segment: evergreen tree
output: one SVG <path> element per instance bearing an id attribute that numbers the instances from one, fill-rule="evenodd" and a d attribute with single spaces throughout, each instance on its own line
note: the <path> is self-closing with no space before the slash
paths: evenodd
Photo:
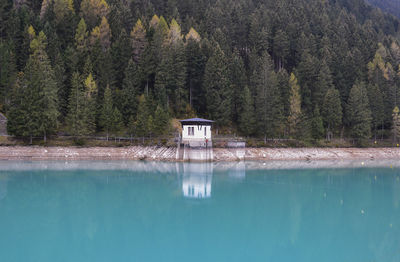
<path id="1" fill-rule="evenodd" d="M 369 106 L 367 91 L 363 82 L 359 82 L 354 85 L 350 91 L 349 99 L 347 103 L 346 112 L 347 125 L 349 126 L 350 136 L 356 139 L 366 139 L 370 137 L 371 133 L 371 119 L 372 121 L 371 112 Z"/>
<path id="2" fill-rule="evenodd" d="M 334 87 L 330 70 L 325 60 L 323 60 L 321 64 L 321 67 L 318 74 L 315 93 L 313 93 L 315 104 L 319 106 L 320 107 L 322 107 L 324 99 L 324 97 L 328 90 Z"/>
<path id="3" fill-rule="evenodd" d="M 142 94 L 139 99 L 138 109 L 137 114 L 135 125 L 135 130 L 136 135 L 140 137 L 144 137 L 150 134 L 150 131 L 152 123 L 151 115 L 147 104 L 146 97 Z"/>
<path id="4" fill-rule="evenodd" d="M 166 134 L 169 128 L 169 119 L 168 112 L 167 112 L 164 110 L 163 110 L 162 106 L 157 106 L 156 110 L 154 114 L 154 121 L 153 128 L 154 134 L 159 136 L 162 135 Z"/>
<path id="5" fill-rule="evenodd" d="M 112 131 L 114 135 L 118 135 L 118 134 L 123 128 L 123 120 L 122 115 L 118 109 L 117 107 L 114 107 L 112 114 L 112 125 L 110 130 Z"/>
<path id="6" fill-rule="evenodd" d="M 372 119 L 372 125 L 375 138 L 376 139 L 378 127 L 383 127 L 384 122 L 385 118 L 384 113 L 384 105 L 382 93 L 377 85 L 368 85 L 368 96 Z"/>
<path id="7" fill-rule="evenodd" d="M 14 110 L 23 114 L 24 128 L 22 129 L 12 127 L 9 129 L 13 135 L 20 136 L 29 136 L 31 141 L 33 136 L 43 136 L 45 143 L 48 136 L 55 132 L 57 125 L 58 110 L 57 109 L 57 83 L 55 79 L 55 75 L 45 51 L 47 38 L 41 30 L 38 36 L 34 37 L 30 44 L 31 50 L 31 54 L 25 68 L 19 95 L 20 101 L 14 103 Z"/>
<path id="8" fill-rule="evenodd" d="M 139 19 L 138 19 L 130 34 L 131 40 L 132 50 L 132 54 L 133 60 L 137 63 L 139 62 L 142 55 L 147 45 L 146 32 L 146 30 L 142 24 L 141 20 Z"/>
<path id="9" fill-rule="evenodd" d="M 103 15 L 99 29 L 99 40 L 102 47 L 103 51 L 107 51 L 110 47 L 111 43 L 111 30 L 107 20 Z"/>
<path id="10" fill-rule="evenodd" d="M 398 107 L 396 106 L 393 111 L 392 117 L 393 119 L 392 129 L 393 137 L 393 141 L 396 143 L 398 143 L 400 136 L 400 120 L 399 111 L 400 111 Z"/>
<path id="11" fill-rule="evenodd" d="M 104 131 L 106 132 L 107 140 L 108 142 L 109 134 L 109 133 L 113 131 L 113 126 L 115 123 L 115 119 L 112 97 L 111 89 L 107 86 L 104 93 L 104 97 L 103 106 L 101 112 L 101 114 L 100 123 Z"/>
<path id="12" fill-rule="evenodd" d="M 283 106 L 280 95 L 280 91 L 278 87 L 277 77 L 273 67 L 273 63 L 268 53 L 264 53 L 262 57 L 260 57 L 256 63 L 256 66 L 251 78 L 252 85 L 256 95 L 255 100 L 255 109 L 258 127 L 257 128 L 258 133 L 266 139 L 268 137 L 275 137 L 282 133 L 283 123 Z"/>
<path id="13" fill-rule="evenodd" d="M 64 21 L 65 17 L 69 15 L 69 13 L 74 13 L 73 2 L 73 0 L 53 0 L 53 5 L 54 13 L 56 17 L 57 22 L 60 23 Z"/>
<path id="14" fill-rule="evenodd" d="M 187 75 L 186 82 L 188 86 L 189 100 L 189 105 L 193 108 L 198 112 L 204 114 L 206 110 L 205 107 L 205 100 L 204 91 L 202 88 L 202 83 L 206 60 L 204 56 L 200 47 L 200 37 L 196 31 L 192 28 L 186 36 L 186 55 Z"/>
<path id="15" fill-rule="evenodd" d="M 253 134 L 255 129 L 256 124 L 254 112 L 254 106 L 253 99 L 250 92 L 249 87 L 245 86 L 239 99 L 238 121 L 238 125 L 239 129 L 245 136 L 249 136 Z"/>
<path id="16" fill-rule="evenodd" d="M 84 54 L 87 50 L 87 46 L 88 36 L 87 27 L 84 19 L 82 17 L 81 19 L 76 30 L 75 37 L 75 45 L 77 50 L 82 54 Z"/>
<path id="17" fill-rule="evenodd" d="M 98 89 L 96 83 L 93 78 L 92 73 L 90 72 L 84 82 L 85 92 L 85 108 L 87 112 L 87 126 L 88 134 L 93 134 L 96 130 L 96 120 L 97 106 L 96 102 L 98 93 Z"/>
<path id="18" fill-rule="evenodd" d="M 320 114 L 319 108 L 318 105 L 316 105 L 313 113 L 312 124 L 312 137 L 315 139 L 320 139 L 324 134 L 323 120 Z"/>
<path id="19" fill-rule="evenodd" d="M 136 116 L 137 104 L 137 97 L 141 91 L 140 80 L 140 73 L 138 67 L 132 59 L 131 59 L 125 71 L 125 77 L 123 83 L 123 98 L 124 96 L 123 105 L 123 109 L 122 111 L 124 118 L 126 124 L 130 118 Z"/>
<path id="20" fill-rule="evenodd" d="M 241 97 L 247 84 L 247 80 L 245 67 L 242 59 L 239 54 L 237 50 L 233 53 L 229 69 L 230 81 L 232 88 L 233 94 L 232 99 L 232 103 L 233 121 L 237 121 L 242 108 L 240 107 Z"/>
<path id="21" fill-rule="evenodd" d="M 226 125 L 230 122 L 231 118 L 231 113 L 232 93 L 229 82 L 228 75 L 227 61 L 225 55 L 218 44 L 215 49 L 212 57 L 210 57 L 206 64 L 204 78 L 203 87 L 206 93 L 207 110 L 210 118 L 216 121 L 217 126 L 220 127 Z"/>
<path id="22" fill-rule="evenodd" d="M 289 131 L 289 135 L 296 136 L 297 133 L 299 128 L 299 123 L 301 119 L 302 114 L 301 109 L 301 104 L 300 87 L 297 82 L 297 80 L 296 76 L 292 73 L 289 80 L 290 92 L 290 108 L 288 120 Z"/>
<path id="23" fill-rule="evenodd" d="M 330 132 L 334 133 L 337 132 L 342 123 L 342 108 L 340 99 L 340 95 L 338 90 L 334 88 L 330 88 L 326 93 L 324 99 L 322 111 L 322 115 L 325 126 L 327 133 L 327 138 L 331 137 L 330 136 Z"/>
<path id="24" fill-rule="evenodd" d="M 280 94 L 283 105 L 283 114 L 285 118 L 285 119 L 289 116 L 290 106 L 290 98 L 289 75 L 285 69 L 281 69 L 281 70 L 277 72 L 277 75 L 278 87 L 280 91 Z"/>
<path id="25" fill-rule="evenodd" d="M 80 7 L 81 12 L 83 17 L 87 23 L 90 29 L 94 26 L 99 22 L 102 17 L 106 17 L 108 15 L 110 7 L 109 7 L 108 3 L 104 0 L 82 0 Z"/>
<path id="26" fill-rule="evenodd" d="M 71 90 L 70 96 L 69 98 L 68 113 L 66 121 L 68 128 L 69 133 L 76 137 L 88 135 L 89 133 L 89 124 L 88 126 L 89 117 L 88 113 L 89 113 L 88 109 L 86 106 L 86 99 L 83 82 L 79 73 L 74 73 L 72 77 Z"/>

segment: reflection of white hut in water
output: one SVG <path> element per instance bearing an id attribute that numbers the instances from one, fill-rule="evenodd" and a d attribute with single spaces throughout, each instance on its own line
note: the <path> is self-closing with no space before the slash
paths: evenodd
<path id="1" fill-rule="evenodd" d="M 191 198 L 202 199 L 211 197 L 211 193 L 212 173 L 213 169 L 211 163 L 184 163 L 183 166 L 182 189 L 183 197 Z"/>

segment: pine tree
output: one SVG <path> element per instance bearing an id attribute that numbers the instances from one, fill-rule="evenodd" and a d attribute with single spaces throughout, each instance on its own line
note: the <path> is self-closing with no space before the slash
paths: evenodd
<path id="1" fill-rule="evenodd" d="M 371 133 L 371 120 L 372 120 L 367 93 L 364 82 L 359 82 L 352 86 L 347 104 L 346 110 L 346 114 L 347 124 L 349 127 L 350 134 L 352 138 L 359 139 L 366 139 L 370 137 Z"/>
<path id="2" fill-rule="evenodd" d="M 122 115 L 118 109 L 117 107 L 114 107 L 112 114 L 112 125 L 110 130 L 112 131 L 115 136 L 123 129 L 123 120 Z"/>
<path id="3" fill-rule="evenodd" d="M 41 31 L 38 36 L 33 37 L 30 45 L 31 49 L 31 54 L 26 65 L 23 77 L 19 81 L 20 85 L 18 88 L 20 94 L 15 97 L 20 101 L 13 101 L 13 110 L 23 115 L 21 117 L 23 125 L 12 126 L 12 121 L 10 124 L 10 134 L 18 136 L 30 137 L 31 142 L 33 136 L 43 136 L 45 143 L 47 139 L 47 136 L 55 132 L 57 125 L 57 118 L 59 113 L 57 107 L 57 83 L 55 79 L 55 75 L 45 50 L 47 40 L 45 34 Z"/>
<path id="4" fill-rule="evenodd" d="M 99 29 L 99 40 L 102 47 L 103 51 L 107 51 L 110 47 L 111 43 L 111 30 L 107 20 L 103 15 Z"/>
<path id="5" fill-rule="evenodd" d="M 322 115 L 327 134 L 327 138 L 328 140 L 332 131 L 333 135 L 336 131 L 337 132 L 342 123 L 342 109 L 340 97 L 340 94 L 338 90 L 334 88 L 330 88 L 326 93 L 324 99 L 322 111 Z"/>
<path id="6" fill-rule="evenodd" d="M 40 13 L 40 18 L 43 19 L 48 11 L 49 8 L 52 2 L 52 0 L 43 0 L 42 3 Z"/>
<path id="7" fill-rule="evenodd" d="M 315 103 L 316 104 L 320 107 L 322 107 L 324 97 L 328 90 L 334 87 L 331 72 L 325 60 L 323 60 L 319 71 L 317 79 L 316 88 L 313 94 L 313 99 Z"/>
<path id="8" fill-rule="evenodd" d="M 283 115 L 286 120 L 289 115 L 289 111 L 290 107 L 289 100 L 290 96 L 289 79 L 289 75 L 285 69 L 281 69 L 281 70 L 277 72 L 277 80 L 278 88 L 280 91 L 281 100 L 283 105 Z"/>
<path id="9" fill-rule="evenodd" d="M 86 106 L 86 98 L 84 90 L 83 82 L 79 73 L 74 73 L 72 77 L 71 90 L 70 96 L 69 98 L 68 113 L 66 121 L 68 127 L 68 131 L 75 137 L 84 136 L 89 134 L 89 128 L 88 123 L 89 119 L 88 113 L 88 109 Z"/>
<path id="10" fill-rule="evenodd" d="M 378 127 L 383 127 L 385 118 L 384 113 L 384 104 L 383 97 L 382 93 L 377 85 L 371 84 L 367 86 L 368 90 L 368 96 L 370 108 L 371 110 L 372 122 L 371 122 L 374 133 L 375 139 L 376 139 Z"/>
<path id="11" fill-rule="evenodd" d="M 231 60 L 229 69 L 230 81 L 233 93 L 232 100 L 232 104 L 233 120 L 236 122 L 242 109 L 240 105 L 244 90 L 247 83 L 247 78 L 244 63 L 237 50 L 233 54 Z"/>
<path id="12" fill-rule="evenodd" d="M 91 28 L 97 24 L 100 20 L 100 18 L 105 17 L 108 15 L 109 11 L 109 6 L 105 0 L 82 0 L 81 5 L 81 12 L 83 16 L 90 29 Z"/>
<path id="13" fill-rule="evenodd" d="M 130 43 L 130 39 L 124 28 L 120 33 L 118 38 L 113 43 L 110 51 L 112 58 L 112 64 L 115 74 L 116 86 L 118 89 L 122 89 L 123 81 L 125 77 L 125 71 L 128 65 L 131 58 L 132 50 Z M 118 107 L 121 112 L 123 110 Z"/>
<path id="14" fill-rule="evenodd" d="M 154 134 L 158 136 L 166 134 L 169 128 L 169 119 L 168 112 L 167 112 L 164 110 L 163 110 L 162 106 L 157 106 L 156 110 L 154 114 L 154 121 L 153 128 Z"/>
<path id="15" fill-rule="evenodd" d="M 92 73 L 90 72 L 84 82 L 85 92 L 85 106 L 87 113 L 87 126 L 88 134 L 93 134 L 96 130 L 96 120 L 97 106 L 96 102 L 98 93 L 98 89 L 96 83 L 93 78 Z"/>
<path id="16" fill-rule="evenodd" d="M 286 60 L 287 55 L 288 57 L 290 44 L 289 39 L 285 31 L 279 30 L 278 30 L 275 35 L 274 39 L 273 40 L 273 51 L 275 59 L 276 68 L 280 69 L 284 69 L 282 68 L 284 67 Z"/>
<path id="17" fill-rule="evenodd" d="M 132 54 L 133 60 L 137 63 L 139 62 L 142 55 L 147 45 L 146 32 L 146 30 L 142 24 L 142 23 L 140 19 L 138 19 L 130 34 L 132 47 Z"/>
<path id="18" fill-rule="evenodd" d="M 204 91 L 202 88 L 202 84 L 203 76 L 205 68 L 206 60 L 204 56 L 200 47 L 200 36 L 196 33 L 190 33 L 196 36 L 186 36 L 186 59 L 187 73 L 186 84 L 188 85 L 189 105 L 200 114 L 204 114 L 206 110 L 205 107 L 205 100 Z"/>
<path id="19" fill-rule="evenodd" d="M 228 74 L 227 61 L 225 55 L 218 44 L 215 49 L 212 57 L 210 57 L 206 64 L 204 77 L 203 88 L 206 94 L 207 110 L 210 118 L 216 121 L 217 126 L 220 127 L 226 125 L 230 122 L 231 118 L 232 100 L 232 93 L 229 82 Z"/>
<path id="20" fill-rule="evenodd" d="M 20 72 L 12 88 L 10 96 L 10 105 L 9 110 L 7 115 L 8 119 L 7 124 L 7 133 L 16 136 L 31 136 L 32 132 L 29 131 L 33 128 L 33 122 L 29 118 L 29 112 L 30 104 L 25 103 L 27 90 L 23 72 Z"/>
<path id="21" fill-rule="evenodd" d="M 109 134 L 109 133 L 113 131 L 113 125 L 115 124 L 114 117 L 114 113 L 112 97 L 111 89 L 107 86 L 104 93 L 104 97 L 103 106 L 101 112 L 101 114 L 100 123 L 104 131 L 106 132 L 107 140 L 108 142 Z"/>
<path id="22" fill-rule="evenodd" d="M 136 120 L 135 125 L 135 132 L 137 136 L 145 138 L 144 137 L 148 135 L 149 135 L 152 122 L 151 124 L 152 119 L 150 119 L 151 114 L 150 114 L 146 99 L 144 95 L 140 95 L 139 102 Z"/>
<path id="23" fill-rule="evenodd" d="M 252 96 L 250 91 L 248 87 L 246 86 L 245 86 L 239 98 L 238 117 L 238 125 L 239 129 L 245 136 L 249 136 L 253 134 L 255 130 L 256 123 L 254 111 L 254 105 Z"/>
<path id="24" fill-rule="evenodd" d="M 324 133 L 323 120 L 320 114 L 319 108 L 318 105 L 316 105 L 313 113 L 312 124 L 311 122 L 312 128 L 312 137 L 315 139 L 319 139 L 323 137 Z"/>
<path id="25" fill-rule="evenodd" d="M 170 28 L 168 37 L 171 45 L 173 46 L 179 44 L 183 42 L 183 37 L 181 33 L 181 28 L 180 26 L 175 19 L 172 19 L 171 24 L 170 22 Z"/>
<path id="26" fill-rule="evenodd" d="M 75 37 L 75 44 L 76 48 L 81 54 L 86 52 L 87 50 L 87 46 L 88 36 L 87 27 L 84 19 L 82 17 L 81 19 L 76 30 Z"/>
<path id="27" fill-rule="evenodd" d="M 398 107 L 396 106 L 393 111 L 392 118 L 393 118 L 392 129 L 393 136 L 393 140 L 396 144 L 399 140 L 400 136 L 400 117 L 399 113 L 400 111 Z"/>
<path id="28" fill-rule="evenodd" d="M 299 128 L 299 123 L 301 119 L 302 114 L 301 109 L 301 104 L 300 87 L 297 82 L 297 80 L 296 76 L 292 73 L 291 73 L 289 81 L 290 91 L 290 108 L 289 115 L 288 119 L 289 133 L 292 136 L 296 136 L 297 133 Z"/>
<path id="29" fill-rule="evenodd" d="M 70 13 L 74 13 L 73 2 L 73 0 L 53 0 L 53 7 L 54 13 L 56 17 L 57 22 L 60 23 L 66 20 L 63 19 Z"/>
<path id="30" fill-rule="evenodd" d="M 258 127 L 257 128 L 258 134 L 262 135 L 266 140 L 267 136 L 275 137 L 280 135 L 283 127 L 283 106 L 280 95 L 280 91 L 278 87 L 277 77 L 273 67 L 273 63 L 268 53 L 264 53 L 263 56 L 258 59 L 255 65 L 255 69 L 252 75 L 251 80 L 256 95 L 255 98 L 255 110 L 257 118 Z"/>
<path id="31" fill-rule="evenodd" d="M 125 71 L 125 77 L 123 81 L 123 97 L 124 97 L 122 114 L 123 113 L 125 123 L 128 123 L 129 118 L 136 116 L 137 106 L 137 97 L 140 93 L 142 91 L 141 88 L 140 74 L 139 69 L 135 62 L 131 59 Z"/>

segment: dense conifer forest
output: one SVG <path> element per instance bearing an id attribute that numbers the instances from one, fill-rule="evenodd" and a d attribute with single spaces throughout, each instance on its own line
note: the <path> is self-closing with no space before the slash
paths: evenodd
<path id="1" fill-rule="evenodd" d="M 398 0 L 367 0 L 369 3 L 380 8 L 384 11 L 392 14 L 398 17 L 400 17 L 400 1 Z"/>
<path id="2" fill-rule="evenodd" d="M 359 0 L 133 0 L 0 0 L 0 109 L 8 118 L 8 133 L 20 137 L 45 137 L 56 134 L 66 134 L 78 137 L 101 133 L 106 135 L 161 136 L 171 132 L 170 120 L 197 116 L 216 120 L 214 129 L 220 133 L 236 133 L 247 137 L 275 138 L 320 139 L 326 137 L 344 137 L 362 139 L 377 137 L 387 138 L 400 133 L 399 109 L 400 67 L 399 20 Z"/>

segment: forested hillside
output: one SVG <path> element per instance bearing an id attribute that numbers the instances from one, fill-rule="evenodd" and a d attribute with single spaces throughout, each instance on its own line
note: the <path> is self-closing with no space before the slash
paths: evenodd
<path id="1" fill-rule="evenodd" d="M 107 134 L 131 134 L 135 136 L 164 135 L 169 129 L 169 119 L 196 116 L 214 119 L 218 132 L 236 132 L 245 136 L 280 138 L 319 139 L 327 135 L 366 138 L 376 135 L 390 137 L 393 126 L 400 130 L 397 93 L 400 87 L 400 72 L 399 21 L 360 0 L 199 0 L 195 1 L 183 0 L 0 0 L 0 97 L 1 111 L 8 116 L 8 132 L 13 135 L 27 137 L 64 133 L 76 136 L 89 135 L 100 132 Z"/>
<path id="2" fill-rule="evenodd" d="M 384 11 L 392 14 L 398 17 L 400 17 L 400 0 L 368 0 L 369 3 L 380 8 Z"/>

